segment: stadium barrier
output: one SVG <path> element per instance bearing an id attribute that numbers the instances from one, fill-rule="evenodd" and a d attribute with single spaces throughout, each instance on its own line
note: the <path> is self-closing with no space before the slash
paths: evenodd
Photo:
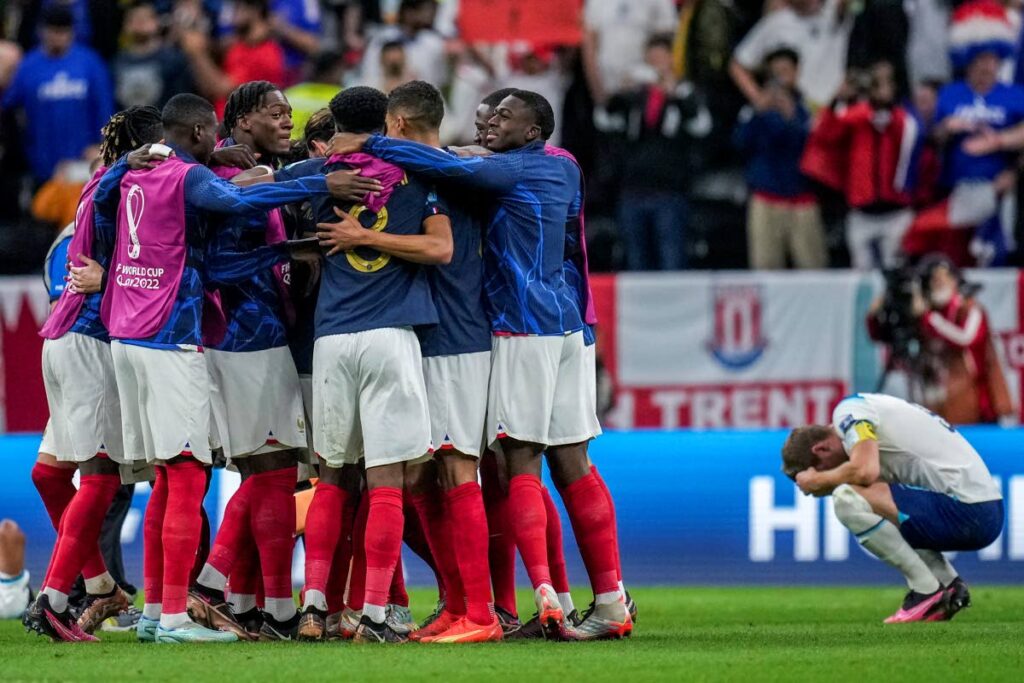
<path id="1" fill-rule="evenodd" d="M 607 433 L 592 444 L 591 453 L 616 499 L 624 578 L 628 584 L 839 584 L 898 583 L 895 573 L 863 552 L 834 516 L 830 501 L 801 496 L 779 471 L 779 452 L 786 431 L 644 431 Z M 953 561 L 968 581 L 988 583 L 1024 583 L 1024 429 L 974 427 L 961 430 L 987 461 L 994 475 L 1000 479 L 1007 502 L 1007 524 L 1000 539 L 978 553 L 962 553 Z M 6 472 L 0 483 L 0 518 L 15 518 L 28 535 L 27 564 L 33 576 L 42 577 L 55 535 L 29 476 L 39 442 L 39 435 L 0 436 L 0 453 Z M 132 580 L 141 581 L 142 516 L 150 487 L 139 484 L 122 536 L 127 571 Z M 237 475 L 218 469 L 205 504 L 215 527 L 237 481 Z M 566 553 L 572 583 L 585 588 L 586 576 L 565 521 Z M 405 550 L 410 583 L 431 583 L 432 575 Z M 296 544 L 296 580 L 301 584 L 302 544 Z"/>

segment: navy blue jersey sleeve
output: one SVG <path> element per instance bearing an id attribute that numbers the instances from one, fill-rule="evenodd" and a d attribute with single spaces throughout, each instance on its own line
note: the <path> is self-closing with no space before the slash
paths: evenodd
<path id="1" fill-rule="evenodd" d="M 322 158 L 314 158 L 295 162 L 275 171 L 273 179 L 277 182 L 286 182 L 314 175 L 321 174 L 326 160 Z"/>
<path id="2" fill-rule="evenodd" d="M 522 162 L 518 155 L 505 155 L 499 154 L 486 157 L 459 158 L 439 149 L 420 143 L 390 138 L 380 135 L 372 135 L 364 146 L 364 151 L 412 172 L 434 180 L 446 180 L 472 188 L 502 194 L 512 191 L 522 175 Z"/>
<path id="3" fill-rule="evenodd" d="M 427 196 L 424 207 L 423 220 L 435 215 L 450 215 L 448 205 L 444 199 L 432 188 L 431 188 Z"/>
<path id="4" fill-rule="evenodd" d="M 206 262 L 206 282 L 216 285 L 236 285 L 248 281 L 256 274 L 287 260 L 289 256 L 287 245 L 283 242 L 246 251 L 208 250 Z"/>
<path id="5" fill-rule="evenodd" d="M 281 183 L 263 183 L 242 188 L 220 178 L 207 168 L 202 166 L 195 166 L 188 171 L 185 181 L 185 200 L 194 206 L 204 210 L 220 213 L 245 213 L 268 210 L 287 204 L 304 200 L 315 195 L 324 195 L 328 193 L 325 176 L 320 175 L 312 176 Z"/>
<path id="6" fill-rule="evenodd" d="M 129 170 L 126 156 L 122 157 L 104 173 L 98 184 L 93 198 L 94 210 L 97 217 L 101 216 L 115 222 L 120 196 L 120 182 Z"/>

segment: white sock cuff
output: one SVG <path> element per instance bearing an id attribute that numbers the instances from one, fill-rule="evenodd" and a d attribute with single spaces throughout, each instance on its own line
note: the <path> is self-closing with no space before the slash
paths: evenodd
<path id="1" fill-rule="evenodd" d="M 379 624 L 384 622 L 386 617 L 386 609 L 384 605 L 373 605 L 366 602 L 363 607 L 363 615 L 375 623 Z"/>
<path id="2" fill-rule="evenodd" d="M 148 619 L 153 620 L 159 620 L 162 612 L 162 603 L 144 603 L 143 610 L 143 616 Z"/>
<path id="3" fill-rule="evenodd" d="M 161 627 L 165 629 L 172 629 L 180 627 L 189 622 L 190 620 L 186 611 L 181 613 L 171 614 L 165 613 L 161 614 L 159 619 Z"/>
<path id="4" fill-rule="evenodd" d="M 327 611 L 327 603 L 325 594 L 318 590 L 312 589 L 314 590 L 306 590 L 304 594 L 303 607 L 304 609 L 310 607 L 323 611 Z"/>
<path id="5" fill-rule="evenodd" d="M 116 584 L 110 574 L 106 571 L 95 577 L 85 579 L 84 581 L 86 592 L 91 595 L 104 595 L 109 593 L 116 588 Z"/>
<path id="6" fill-rule="evenodd" d="M 208 563 L 205 563 L 197 579 L 197 583 L 205 587 L 216 590 L 224 591 L 227 583 L 227 577 Z"/>
<path id="7" fill-rule="evenodd" d="M 239 614 L 247 612 L 257 607 L 256 597 L 255 594 L 247 594 L 231 593 L 228 600 L 234 613 Z"/>
<path id="8" fill-rule="evenodd" d="M 296 606 L 293 598 L 268 598 L 265 598 L 265 612 L 277 621 L 282 622 L 287 621 L 295 615 L 296 611 Z"/>

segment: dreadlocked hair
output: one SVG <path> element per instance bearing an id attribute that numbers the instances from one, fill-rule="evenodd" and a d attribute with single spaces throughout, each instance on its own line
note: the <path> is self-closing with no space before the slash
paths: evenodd
<path id="1" fill-rule="evenodd" d="M 252 81 L 244 83 L 231 92 L 226 102 L 223 118 L 222 130 L 226 133 L 225 137 L 230 134 L 239 121 L 243 116 L 260 108 L 265 95 L 271 92 L 278 91 L 278 87 L 272 83 L 265 81 Z"/>
<path id="2" fill-rule="evenodd" d="M 153 106 L 132 106 L 125 110 L 115 113 L 101 130 L 103 138 L 100 149 L 101 160 L 104 166 L 110 166 L 122 156 L 146 144 L 158 142 L 163 136 L 163 130 L 160 111 Z"/>

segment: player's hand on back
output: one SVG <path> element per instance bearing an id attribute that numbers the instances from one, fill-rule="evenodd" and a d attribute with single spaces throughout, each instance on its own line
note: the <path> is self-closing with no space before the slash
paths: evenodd
<path id="1" fill-rule="evenodd" d="M 126 158 L 127 164 L 131 170 L 140 170 L 148 168 L 154 168 L 168 157 L 159 151 L 153 150 L 153 145 L 147 144 L 129 153 Z"/>
<path id="2" fill-rule="evenodd" d="M 85 265 L 80 267 L 68 266 L 69 274 L 66 279 L 72 292 L 83 294 L 91 294 L 101 291 L 103 278 L 105 270 L 98 262 L 79 253 L 76 258 Z"/>
<path id="3" fill-rule="evenodd" d="M 259 155 L 255 153 L 245 144 L 236 144 L 215 149 L 210 158 L 210 166 L 224 166 L 245 169 L 250 169 L 257 166 Z"/>
<path id="4" fill-rule="evenodd" d="M 370 136 L 369 134 L 360 134 L 340 132 L 331 137 L 329 155 L 339 155 L 360 152 Z"/>
<path id="5" fill-rule="evenodd" d="M 368 231 L 354 218 L 349 214 L 335 207 L 334 210 L 341 220 L 334 223 L 317 223 L 317 236 L 320 240 L 320 246 L 329 249 L 327 255 L 332 256 L 342 251 L 346 251 L 364 245 Z"/>
<path id="6" fill-rule="evenodd" d="M 362 202 L 369 193 L 379 193 L 384 188 L 378 179 L 361 176 L 359 169 L 352 170 L 341 170 L 332 172 L 326 175 L 327 188 L 333 197 L 344 202 L 353 203 Z"/>

